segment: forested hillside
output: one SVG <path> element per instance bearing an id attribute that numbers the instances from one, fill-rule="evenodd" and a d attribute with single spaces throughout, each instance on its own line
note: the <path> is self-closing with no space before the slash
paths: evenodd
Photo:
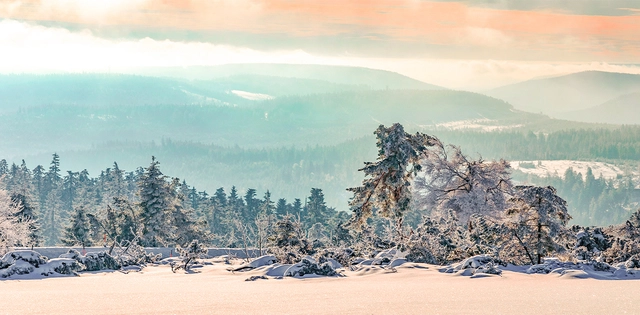
<path id="1" fill-rule="evenodd" d="M 179 105 L 174 104 L 89 106 L 80 104 L 30 107 L 0 116 L 0 133 L 13 135 L 0 144 L 0 149 L 9 156 L 20 156 L 57 151 L 88 148 L 92 145 L 112 141 L 159 141 L 164 138 L 183 141 L 191 141 L 227 146 L 258 147 L 324 145 L 336 144 L 367 135 L 381 123 L 403 122 L 411 129 L 417 130 L 420 126 L 465 119 L 489 119 L 491 125 L 534 124 L 545 124 L 549 119 L 544 116 L 515 111 L 503 101 L 473 93 L 456 91 L 383 90 L 379 91 L 355 91 L 325 94 L 280 97 L 272 100 L 258 101 L 245 106 Z"/>

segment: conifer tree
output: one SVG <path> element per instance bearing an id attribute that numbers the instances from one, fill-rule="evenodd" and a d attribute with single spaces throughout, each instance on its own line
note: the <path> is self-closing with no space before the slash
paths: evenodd
<path id="1" fill-rule="evenodd" d="M 330 212 L 328 208 L 324 199 L 324 195 L 321 189 L 317 188 L 312 188 L 305 207 L 305 218 L 308 228 L 318 223 L 325 225 L 327 225 Z"/>
<path id="2" fill-rule="evenodd" d="M 278 218 L 281 218 L 288 214 L 289 210 L 289 206 L 285 198 L 279 198 L 276 204 L 276 214 Z"/>
<path id="3" fill-rule="evenodd" d="M 85 208 L 82 206 L 78 206 L 72 214 L 70 218 L 69 226 L 65 228 L 63 237 L 61 240 L 64 245 L 71 246 L 79 245 L 84 248 L 92 245 L 91 234 L 91 227 L 89 219 L 87 216 Z"/>
<path id="4" fill-rule="evenodd" d="M 274 212 L 275 207 L 273 202 L 271 199 L 271 193 L 267 190 L 261 203 L 260 210 L 260 211 L 268 216 L 271 216 Z"/>
<path id="5" fill-rule="evenodd" d="M 154 247 L 163 246 L 169 243 L 173 238 L 175 228 L 172 225 L 171 213 L 175 206 L 171 194 L 169 185 L 166 180 L 166 176 L 163 175 L 159 168 L 159 162 L 152 156 L 152 161 L 149 167 L 147 167 L 140 179 L 138 192 L 140 201 L 139 206 L 141 209 L 140 217 L 143 227 L 141 242 L 142 246 Z"/>
<path id="6" fill-rule="evenodd" d="M 38 216 L 35 208 L 33 205 L 33 198 L 19 193 L 13 193 L 11 196 L 11 200 L 14 205 L 16 205 L 18 211 L 14 214 L 20 221 L 25 222 L 29 222 L 28 227 L 29 231 L 28 238 L 28 242 L 18 245 L 25 246 L 39 246 L 41 241 L 40 231 L 40 227 L 38 223 Z"/>
<path id="7" fill-rule="evenodd" d="M 425 157 L 427 149 L 440 141 L 436 138 L 425 134 L 418 133 L 414 135 L 406 133 L 402 125 L 397 123 L 387 128 L 382 125 L 373 133 L 377 136 L 378 158 L 377 162 L 366 162 L 364 167 L 360 169 L 365 175 L 362 186 L 347 189 L 354 194 L 350 204 L 352 213 L 351 226 L 358 228 L 362 227 L 368 218 L 372 216 L 373 210 L 377 209 L 380 216 L 399 219 L 409 208 L 411 201 L 410 183 L 413 178 L 421 169 L 420 160 Z"/>

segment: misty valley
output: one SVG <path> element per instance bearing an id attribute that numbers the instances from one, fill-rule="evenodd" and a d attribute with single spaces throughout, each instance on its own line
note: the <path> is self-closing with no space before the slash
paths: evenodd
<path id="1" fill-rule="evenodd" d="M 356 67 L 248 64 L 213 67 L 153 68 L 142 74 L 17 74 L 0 76 L 0 153 L 0 219 L 1 279 L 37 279 L 112 270 L 128 273 L 160 272 L 163 266 L 178 274 L 240 275 L 247 281 L 313 277 L 348 277 L 380 272 L 421 274 L 421 269 L 476 278 L 508 275 L 557 274 L 568 277 L 599 279 L 635 279 L 640 277 L 640 115 L 628 95 L 640 92 L 640 75 L 589 72 L 523 82 L 480 93 L 446 89 L 390 72 Z M 558 97 L 559 88 L 581 90 Z"/>

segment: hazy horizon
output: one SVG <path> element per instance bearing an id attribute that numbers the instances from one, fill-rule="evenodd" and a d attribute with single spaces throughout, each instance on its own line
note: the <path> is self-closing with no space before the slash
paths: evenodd
<path id="1" fill-rule="evenodd" d="M 450 88 L 479 91 L 534 78 L 594 70 L 640 74 L 639 59 L 640 3 L 626 0 L 606 1 L 398 1 L 382 0 L 360 3 L 268 0 L 264 1 L 164 1 L 142 0 L 131 1 L 26 0 L 0 2 L 0 56 L 11 61 L 0 64 L 1 73 L 99 72 L 126 72 L 135 67 L 207 66 L 234 63 L 281 63 L 356 66 L 393 71 L 425 82 Z"/>

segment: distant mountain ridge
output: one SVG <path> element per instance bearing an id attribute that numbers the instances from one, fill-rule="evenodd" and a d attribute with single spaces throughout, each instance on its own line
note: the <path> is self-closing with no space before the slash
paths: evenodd
<path id="1" fill-rule="evenodd" d="M 559 117 L 570 120 L 588 122 L 618 124 L 640 124 L 640 90 L 639 92 L 631 93 L 623 95 L 597 106 L 586 109 L 559 114 Z"/>
<path id="2" fill-rule="evenodd" d="M 147 75 L 173 77 L 194 80 L 210 80 L 239 75 L 257 75 L 319 80 L 340 84 L 355 85 L 364 85 L 371 89 L 411 89 L 438 90 L 446 88 L 430 84 L 390 71 L 359 67 L 327 65 L 285 64 L 257 64 L 229 64 L 217 66 L 202 66 L 141 68 L 131 71 Z"/>
<path id="3" fill-rule="evenodd" d="M 563 115 L 556 115 L 560 113 L 581 110 L 596 106 L 626 94 L 640 92 L 640 75 L 597 71 L 587 71 L 555 77 L 531 80 L 505 86 L 490 90 L 485 94 L 505 100 L 518 109 L 536 113 L 540 112 L 558 117 L 567 117 Z"/>

